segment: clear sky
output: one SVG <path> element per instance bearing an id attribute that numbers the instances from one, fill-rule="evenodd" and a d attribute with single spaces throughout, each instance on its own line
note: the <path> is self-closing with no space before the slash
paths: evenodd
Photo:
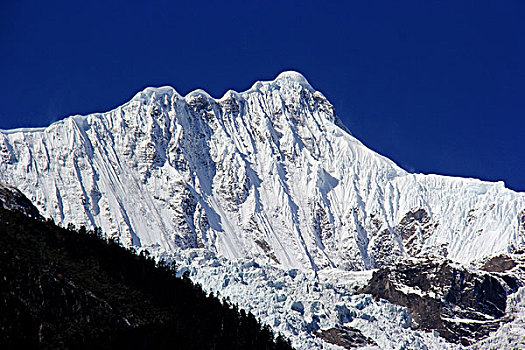
<path id="1" fill-rule="evenodd" d="M 283 70 L 296 70 L 304 74 L 313 86 L 324 93 L 334 105 L 340 118 L 363 143 L 410 171 L 482 178 L 486 180 L 502 180 L 513 189 L 525 191 L 525 1 L 268 1 L 125 1 L 77 2 L 67 1 L 2 1 L 0 7 L 0 129 L 30 126 L 44 126 L 70 115 L 109 110 L 125 102 L 146 86 L 172 85 L 181 95 L 201 87 L 217 98 L 229 89 L 245 91 L 257 80 L 270 80 Z"/>

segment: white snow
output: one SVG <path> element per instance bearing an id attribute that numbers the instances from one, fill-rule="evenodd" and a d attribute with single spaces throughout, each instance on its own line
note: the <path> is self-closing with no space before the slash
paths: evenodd
<path id="1" fill-rule="evenodd" d="M 190 279 L 206 287 L 207 291 L 241 305 L 278 332 L 291 338 L 296 349 L 343 349 L 323 342 L 311 334 L 312 330 L 332 328 L 337 325 L 345 325 L 359 329 L 363 334 L 375 340 L 379 346 L 368 349 L 462 349 L 459 345 L 447 343 L 434 332 L 425 332 L 411 329 L 415 326 L 407 309 L 384 301 L 377 301 L 368 295 L 354 295 L 354 291 L 365 284 L 370 277 L 371 273 L 349 273 L 333 270 L 318 277 L 310 270 L 290 270 L 258 265 L 253 259 L 242 259 L 230 260 L 216 256 L 204 250 L 184 250 L 163 258 L 176 260 L 180 275 L 187 271 Z"/>

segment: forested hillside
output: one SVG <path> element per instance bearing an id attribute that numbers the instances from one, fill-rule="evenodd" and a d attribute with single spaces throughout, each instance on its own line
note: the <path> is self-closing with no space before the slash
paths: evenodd
<path id="1" fill-rule="evenodd" d="M 289 343 L 281 337 L 275 338 L 269 327 L 262 326 L 251 313 L 247 313 L 227 302 L 206 294 L 199 285 L 194 285 L 188 278 L 175 278 L 175 267 L 168 264 L 160 263 L 144 254 L 139 255 L 122 247 L 116 241 L 104 239 L 100 231 L 57 227 L 53 222 L 30 218 L 21 213 L 0 208 L 0 348 L 75 348 L 111 349 L 118 348 L 195 349 L 291 349 Z"/>

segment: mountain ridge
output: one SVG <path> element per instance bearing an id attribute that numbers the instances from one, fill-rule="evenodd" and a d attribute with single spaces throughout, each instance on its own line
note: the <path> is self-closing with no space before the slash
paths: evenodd
<path id="1" fill-rule="evenodd" d="M 406 256 L 408 251 L 419 252 L 448 244 L 446 256 L 465 262 L 523 244 L 523 234 L 514 229 L 520 206 L 525 208 L 525 197 L 496 184 L 470 179 L 408 173 L 386 158 L 368 149 L 344 129 L 332 106 L 322 93 L 315 91 L 299 72 L 283 72 L 274 81 L 256 82 L 246 93 L 228 92 L 218 100 L 199 89 L 182 97 L 172 87 L 148 88 L 138 93 L 127 103 L 109 112 L 70 117 L 42 129 L 0 132 L 2 180 L 28 192 L 41 211 L 58 222 L 101 227 L 107 232 L 120 236 L 125 243 L 141 246 L 143 241 L 153 249 L 157 243 L 164 250 L 188 247 L 206 246 L 229 257 L 253 254 L 285 266 L 320 269 L 329 266 L 347 269 L 366 269 L 387 264 L 390 256 Z M 418 220 L 408 219 L 415 228 L 410 236 L 402 237 L 396 228 L 408 214 L 422 209 L 434 222 L 424 230 Z M 146 228 L 133 207 L 125 203 L 125 197 L 132 197 L 140 192 L 137 202 L 155 223 Z M 80 200 L 72 198 L 62 201 L 61 193 L 68 184 L 75 188 Z M 443 197 L 458 202 L 456 207 L 448 208 L 443 204 Z M 30 183 L 49 182 L 42 191 Z M 451 223 L 444 222 L 450 209 L 455 213 Z M 100 204 L 107 206 L 108 215 L 100 214 Z M 56 166 L 68 167 L 70 174 L 63 174 Z M 486 234 L 487 220 L 492 223 L 493 232 Z M 511 213 L 501 218 L 502 206 Z M 500 204 L 488 203 L 487 194 Z M 504 238 L 496 241 L 493 236 L 498 232 Z M 70 212 L 59 206 L 65 201 Z M 489 218 L 478 219 L 477 211 Z M 122 175 L 128 179 L 124 184 L 118 177 Z M 176 224 L 166 217 L 178 217 Z M 179 205 L 186 208 L 182 212 L 175 208 Z M 53 148 L 71 149 L 70 153 Z M 163 213 L 166 203 L 171 209 Z M 157 232 L 155 238 L 146 231 Z M 344 256 L 349 249 L 352 256 Z M 173 195 L 162 195 L 169 190 Z"/>

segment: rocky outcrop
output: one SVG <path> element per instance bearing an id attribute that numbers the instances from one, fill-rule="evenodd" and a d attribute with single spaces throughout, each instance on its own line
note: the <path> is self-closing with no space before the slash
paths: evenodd
<path id="1" fill-rule="evenodd" d="M 517 266 L 517 262 L 511 257 L 507 255 L 500 255 L 487 259 L 481 267 L 482 270 L 489 272 L 497 272 L 501 273 L 512 269 Z"/>
<path id="2" fill-rule="evenodd" d="M 422 246 L 428 238 L 432 235 L 439 224 L 434 222 L 426 210 L 421 208 L 409 211 L 401 220 L 394 230 L 402 238 L 404 246 L 408 254 L 412 256 L 416 256 L 422 251 Z"/>
<path id="3" fill-rule="evenodd" d="M 346 326 L 342 326 L 333 328 L 316 332 L 314 334 L 318 337 L 326 341 L 326 342 L 340 346 L 346 349 L 352 349 L 361 348 L 367 346 L 377 346 L 375 341 L 363 335 L 359 330 L 352 327 Z"/>
<path id="4" fill-rule="evenodd" d="M 438 331 L 440 335 L 450 341 L 467 345 L 488 336 L 490 332 L 496 330 L 505 319 L 506 300 L 508 295 L 517 291 L 520 281 L 513 275 L 506 275 L 466 269 L 455 265 L 448 261 L 419 260 L 411 259 L 387 268 L 376 271 L 366 287 L 361 289 L 360 293 L 368 293 L 374 296 L 408 308 L 418 326 L 423 329 Z"/>
<path id="5" fill-rule="evenodd" d="M 0 183 L 0 208 L 19 212 L 25 215 L 30 217 L 39 219 L 43 219 L 36 207 L 32 204 L 30 200 L 25 196 L 17 189 L 13 187 Z"/>

